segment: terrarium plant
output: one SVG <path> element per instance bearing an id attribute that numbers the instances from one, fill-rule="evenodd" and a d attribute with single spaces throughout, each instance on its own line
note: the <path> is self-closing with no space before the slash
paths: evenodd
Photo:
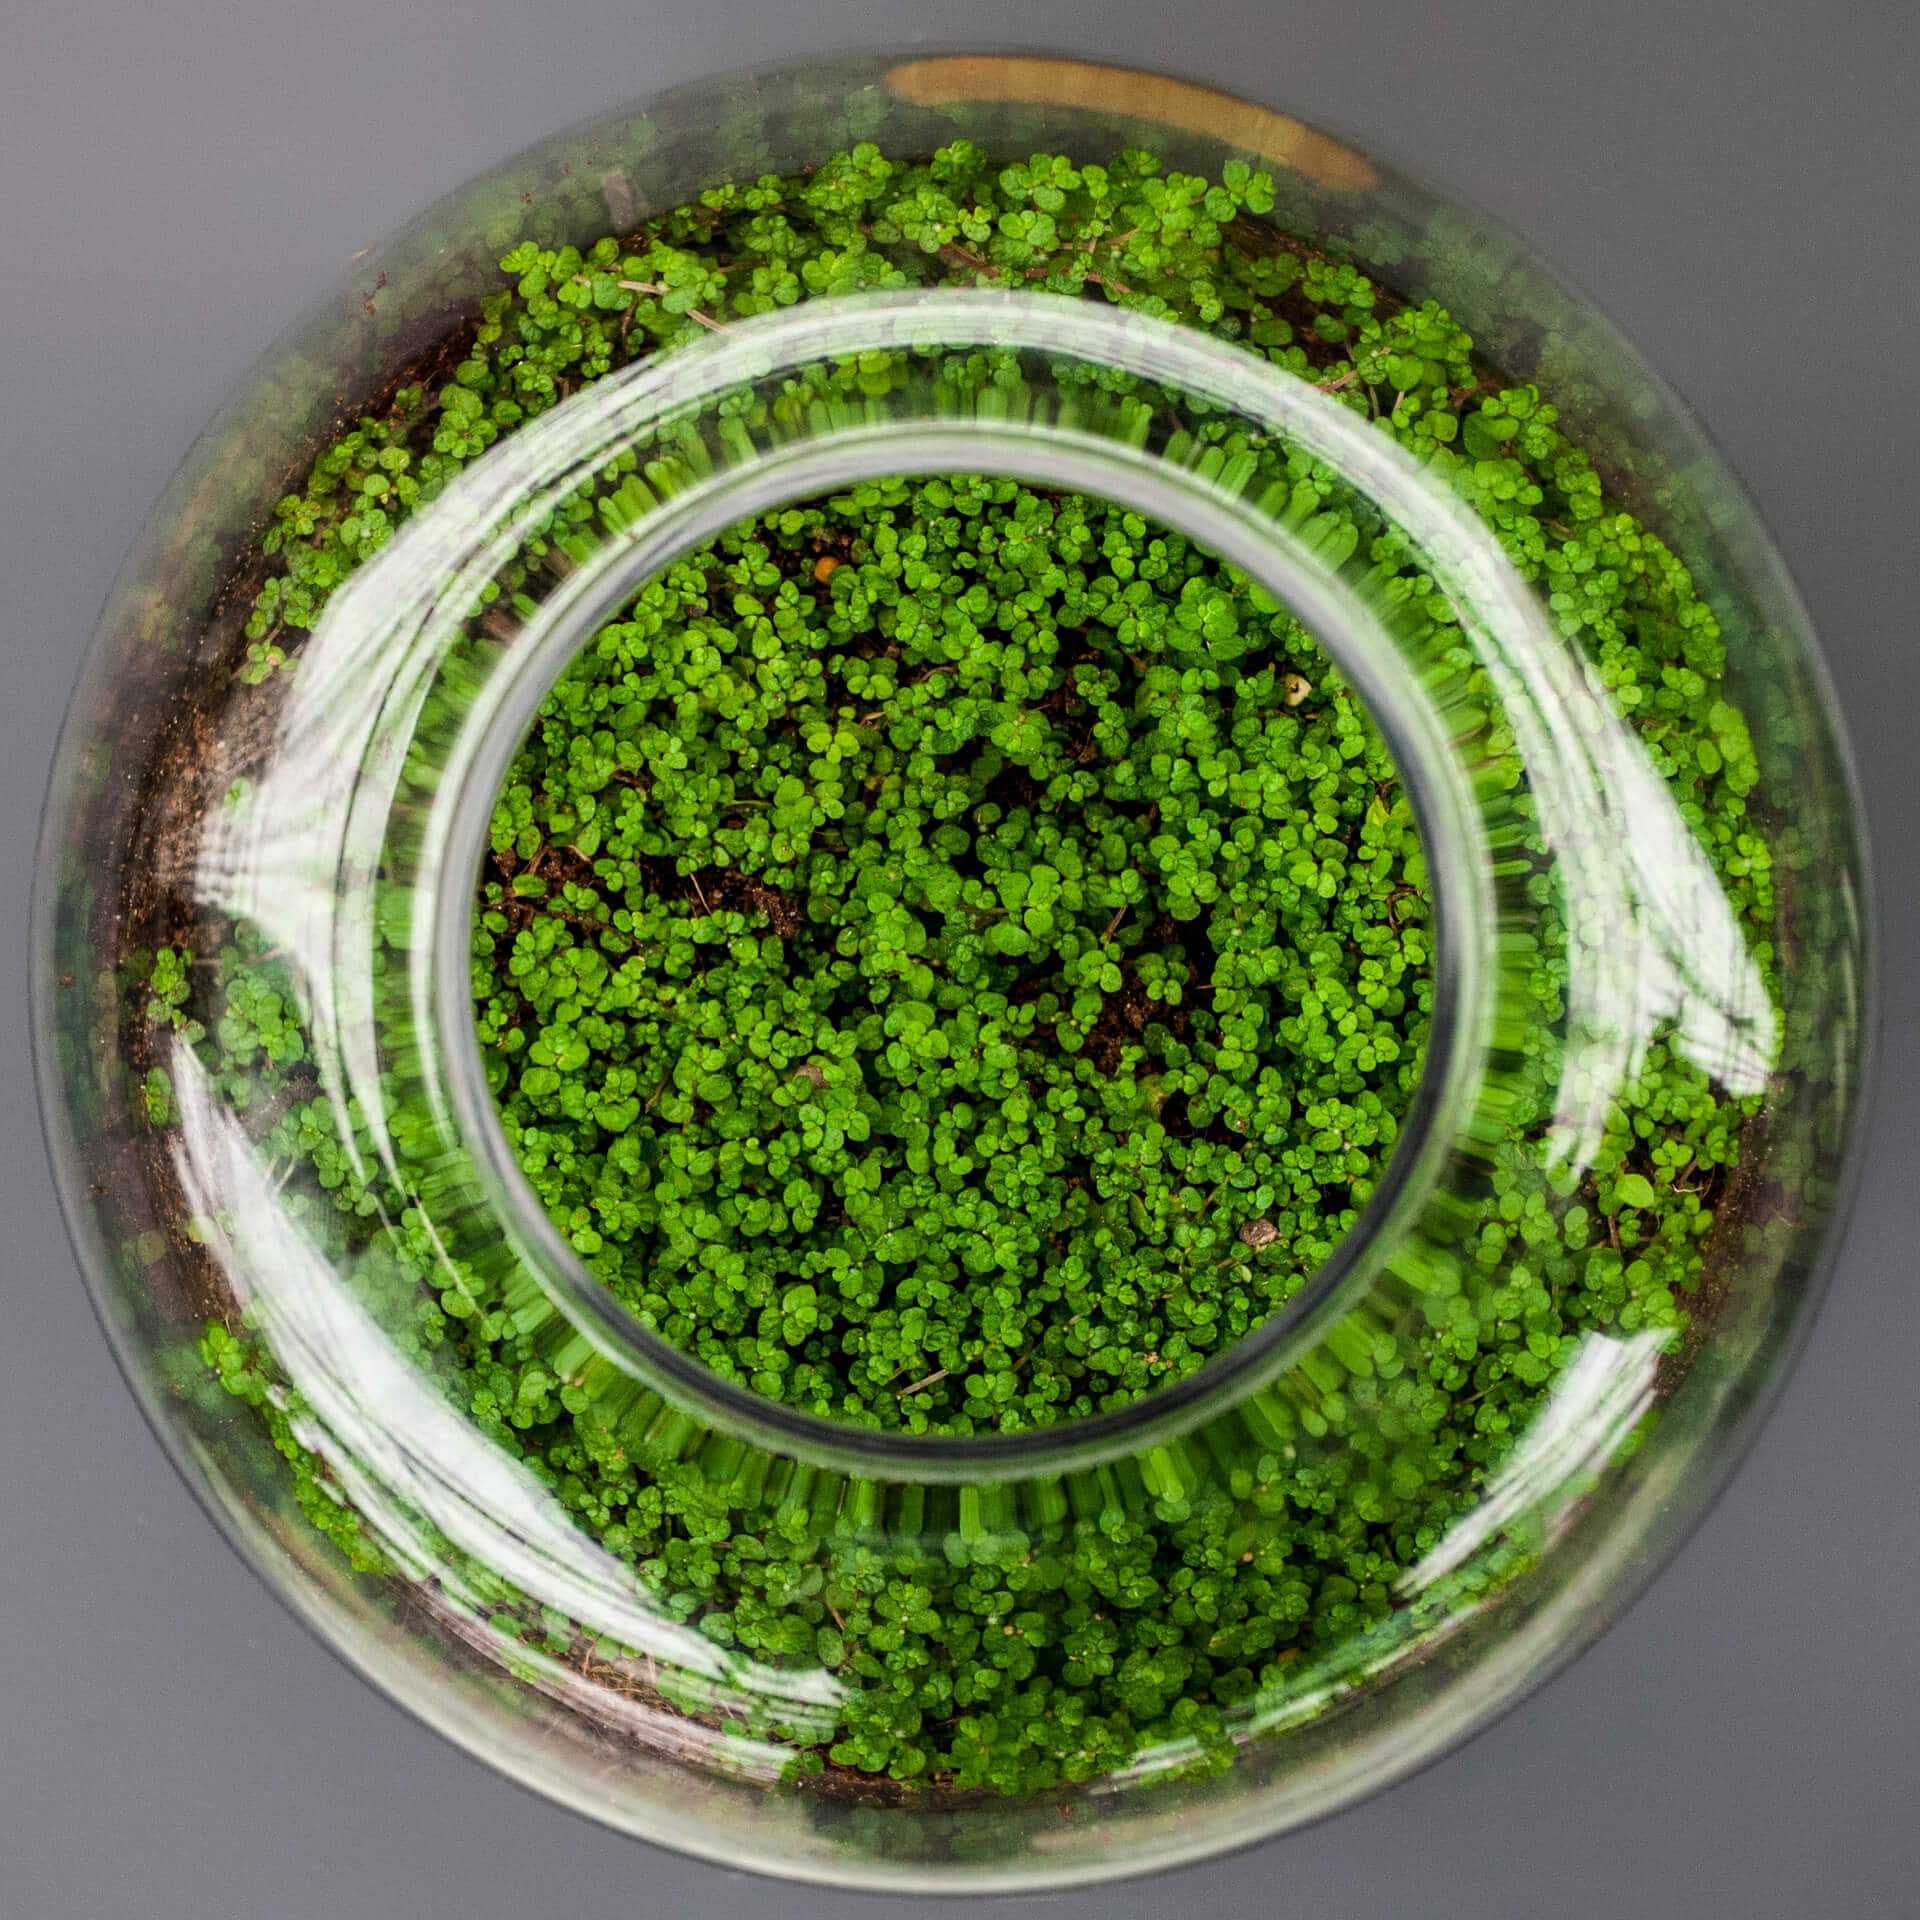
<path id="1" fill-rule="evenodd" d="M 1312 637 L 1241 572 L 1124 507 L 987 477 L 868 482 L 735 529 L 648 582 L 554 687 L 497 803 L 475 929 L 475 1013 L 514 1154 L 572 1247 L 646 1326 L 752 1390 L 837 1421 L 947 1433 L 1010 1431 L 1115 1408 L 1190 1370 L 1265 1320 L 1326 1260 L 1374 1186 L 1422 1066 L 1430 934 L 1424 854 L 1387 748 Z M 1294 1659 L 1379 1619 L 1590 1329 L 1682 1331 L 1745 1111 L 1684 1056 L 1657 1049 L 1621 1096 L 1586 1170 L 1558 1178 L 1548 1142 L 1563 964 L 1549 946 L 1530 975 L 1539 1040 L 1509 1088 L 1510 1142 L 1482 1200 L 1483 1289 L 1381 1388 L 1422 1441 L 1395 1462 L 1395 1485 L 1276 1473 L 1258 1513 L 1227 1489 L 1170 1523 L 1145 1515 L 980 1565 L 917 1541 L 888 1554 L 739 1524 L 723 1500 L 652 1477 L 593 1432 L 559 1379 L 484 1299 L 458 1298 L 408 1224 L 408 1182 L 365 1178 L 341 1151 L 278 964 L 244 928 L 202 927 L 154 958 L 146 1018 L 195 1039 L 214 1083 L 248 1103 L 272 1158 L 316 1168 L 342 1245 L 376 1244 L 449 1391 L 616 1555 L 690 1597 L 702 1633 L 769 1658 L 817 1662 L 852 1680 L 842 1715 L 795 1764 L 1018 1792 L 1104 1771 L 1167 1734 L 1201 1735 Z M 1771 913 L 1766 843 L 1745 818 L 1755 768 L 1741 717 L 1721 696 L 1717 626 L 1673 554 L 1614 503 L 1538 391 L 1502 382 L 1440 308 L 1402 305 L 1360 271 L 1262 224 L 1272 182 L 1243 167 L 1214 184 L 1130 151 L 1099 165 L 1047 154 L 1007 167 L 963 142 L 916 163 L 861 146 L 802 176 L 734 183 L 586 251 L 515 248 L 442 382 L 408 385 L 322 451 L 267 533 L 242 678 L 292 672 L 334 589 L 494 441 L 611 369 L 784 304 L 854 291 L 953 281 L 1108 301 L 1213 330 L 1364 413 L 1462 491 L 1591 658 L 1680 796 L 1764 957 Z M 1260 454 L 1337 560 L 1363 540 L 1380 575 L 1416 582 L 1419 558 L 1281 449 Z M 225 1384 L 274 1417 L 274 1363 L 224 1314 L 204 1343 Z M 318 1462 L 300 1461 L 316 1512 L 365 1567 L 384 1556 Z"/>

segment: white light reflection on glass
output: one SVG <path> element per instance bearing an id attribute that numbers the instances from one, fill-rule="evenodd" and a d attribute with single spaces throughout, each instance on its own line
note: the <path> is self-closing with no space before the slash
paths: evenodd
<path id="1" fill-rule="evenodd" d="M 325 1463 L 345 1498 L 396 1565 L 421 1582 L 437 1583 L 441 1605 L 464 1622 L 463 1633 L 518 1664 L 530 1650 L 486 1625 L 486 1601 L 463 1581 L 463 1559 L 576 1625 L 584 1635 L 635 1650 L 644 1669 L 664 1670 L 683 1709 L 737 1719 L 775 1717 L 816 1739 L 827 1737 L 836 1718 L 842 1683 L 822 1667 L 783 1670 L 733 1652 L 662 1612 L 634 1573 L 576 1527 L 558 1497 L 517 1461 L 467 1424 L 343 1286 L 326 1257 L 289 1212 L 265 1158 L 224 1105 L 190 1046 L 176 1041 L 169 1064 L 180 1118 L 172 1150 L 181 1187 L 260 1338 L 267 1344 L 301 1406 L 295 1437 Z M 587 1682 L 550 1661 L 548 1689 L 572 1695 Z M 752 1745 L 730 1735 L 726 1743 L 735 1764 L 746 1762 Z M 768 1745 L 761 1759 L 776 1770 L 786 1752 Z M 702 1732 L 682 1719 L 676 1740 Z M 595 1688 L 595 1712 L 607 1705 Z"/>

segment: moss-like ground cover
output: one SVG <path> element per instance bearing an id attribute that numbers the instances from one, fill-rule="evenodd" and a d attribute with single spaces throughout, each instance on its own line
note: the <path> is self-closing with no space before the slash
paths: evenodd
<path id="1" fill-rule="evenodd" d="M 822 1415 L 940 1431 L 1012 1429 L 1115 1406 L 1190 1368 L 1269 1314 L 1318 1265 L 1371 1189 L 1418 1070 L 1427 979 L 1421 855 L 1387 752 L 1307 637 L 1188 543 L 1114 507 L 979 479 L 870 485 L 727 537 L 675 568 L 595 641 L 548 702 L 497 811 L 481 938 L 481 1022 L 517 1155 L 572 1244 L 644 1321 L 727 1376 Z"/>
<path id="2" fill-rule="evenodd" d="M 649 586 L 555 690 L 500 802 L 474 955 L 478 1023 L 517 1153 L 574 1246 L 659 1331 L 761 1392 L 840 1419 L 978 1431 L 1038 1425 L 1137 1396 L 1226 1344 L 1298 1286 L 1376 1179 L 1419 1064 L 1427 961 L 1420 853 L 1382 748 L 1305 636 L 1192 547 L 1103 504 L 960 481 L 871 486 L 728 535 Z M 497 1303 L 448 1286 L 400 1182 L 368 1190 L 344 1162 L 283 980 L 247 930 L 212 928 L 152 963 L 148 1017 L 191 1038 L 233 1102 L 255 1102 L 275 1164 L 312 1172 L 311 1231 L 379 1275 L 418 1359 L 477 1426 L 549 1484 L 583 1527 L 720 1645 L 837 1674 L 846 1704 L 799 1764 L 1014 1792 L 1090 1777 L 1159 1738 L 1210 1739 L 1238 1703 L 1394 1609 L 1396 1584 L 1472 1497 L 1584 1334 L 1681 1327 L 1746 1108 L 1656 1043 L 1586 1169 L 1554 1168 L 1540 1139 L 1557 1074 L 1565 938 L 1538 849 L 1542 929 L 1529 1047 L 1463 1285 L 1391 1361 L 1321 1400 L 1313 1465 L 1275 1455 L 1249 1480 L 999 1543 L 846 1542 L 690 1470 L 646 1471 L 593 1422 Z M 1341 396 L 1462 491 L 1594 662 L 1720 873 L 1764 968 L 1772 910 L 1767 846 L 1746 815 L 1756 772 L 1712 617 L 1674 554 L 1613 502 L 1540 393 L 1492 378 L 1445 313 L 1396 304 L 1361 272 L 1265 227 L 1271 187 L 1243 169 L 1212 185 L 1127 154 L 1102 169 L 1048 156 L 1003 169 L 965 145 L 910 164 L 861 148 L 800 177 L 737 184 L 584 253 L 517 248 L 456 372 L 343 435 L 281 508 L 243 674 L 287 672 L 334 587 L 493 440 L 605 370 L 753 312 L 858 288 L 976 280 L 1132 304 L 1215 331 Z M 385 1555 L 298 1438 L 270 1359 L 239 1320 L 209 1329 L 206 1359 L 276 1433 L 310 1513 L 362 1568 Z M 1420 586 L 1395 538 L 1352 526 L 1384 574 Z M 527 1642 L 569 1655 L 569 1630 L 528 1608 Z M 1322 475 L 1287 466 L 1336 524 L 1352 519 Z M 147 1111 L 167 1125 L 172 1096 L 156 1069 Z"/>

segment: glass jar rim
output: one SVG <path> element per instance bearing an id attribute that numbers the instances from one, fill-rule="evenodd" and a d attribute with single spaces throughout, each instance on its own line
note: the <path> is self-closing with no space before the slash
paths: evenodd
<path id="1" fill-rule="evenodd" d="M 1176 1440 L 1283 1373 L 1326 1337 L 1439 1186 L 1477 1093 L 1492 1016 L 1494 914 L 1478 815 L 1440 714 L 1371 607 L 1312 552 L 1242 500 L 1176 463 L 1088 432 L 971 418 L 959 423 L 909 416 L 830 427 L 788 448 L 746 459 L 663 501 L 615 555 L 568 581 L 526 621 L 481 713 L 450 754 L 430 825 L 429 978 L 418 983 L 415 1014 L 435 1034 L 443 1107 L 519 1254 L 560 1311 L 607 1359 L 715 1428 L 781 1456 L 863 1477 L 919 1484 L 970 1484 L 1087 1469 Z M 516 1159 L 489 1088 L 472 1012 L 470 962 L 478 876 L 497 796 L 541 702 L 590 636 L 647 580 L 730 526 L 857 480 L 967 472 L 1105 497 L 1193 538 L 1285 604 L 1349 680 L 1392 753 L 1425 850 L 1433 895 L 1432 1019 L 1414 1095 L 1380 1179 L 1355 1220 L 1290 1301 L 1192 1372 L 1119 1408 L 1013 1432 L 970 1435 L 871 1428 L 797 1409 L 727 1379 L 650 1329 L 596 1277 L 553 1222 Z M 725 399 L 748 370 L 762 375 L 904 342 L 963 350 L 1018 345 L 1115 366 L 1205 394 L 1211 384 L 1255 417 L 1265 401 L 1276 424 L 1298 410 L 1302 386 L 1236 348 L 1146 316 L 1038 296 L 945 289 L 839 299 L 734 327 L 626 383 L 656 388 L 660 414 Z M 620 386 L 603 381 L 565 406 L 590 411 L 619 404 Z M 552 413 L 525 426 L 503 450 L 526 452 Z M 1341 415 L 1332 396 L 1310 394 L 1307 404 Z M 645 414 L 622 427 L 625 438 L 647 430 Z"/>

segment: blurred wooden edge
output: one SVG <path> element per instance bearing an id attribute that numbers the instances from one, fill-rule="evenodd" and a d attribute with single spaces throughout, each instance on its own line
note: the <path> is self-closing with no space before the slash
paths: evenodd
<path id="1" fill-rule="evenodd" d="M 1214 139 L 1260 157 L 1333 190 L 1360 190 L 1376 184 L 1379 175 L 1364 157 L 1337 140 L 1286 115 L 1194 83 L 1127 68 L 1034 56 L 963 55 L 929 58 L 896 64 L 885 77 L 891 91 L 915 104 L 931 106 L 969 102 L 1001 102 L 1081 108 L 1136 117 Z"/>

